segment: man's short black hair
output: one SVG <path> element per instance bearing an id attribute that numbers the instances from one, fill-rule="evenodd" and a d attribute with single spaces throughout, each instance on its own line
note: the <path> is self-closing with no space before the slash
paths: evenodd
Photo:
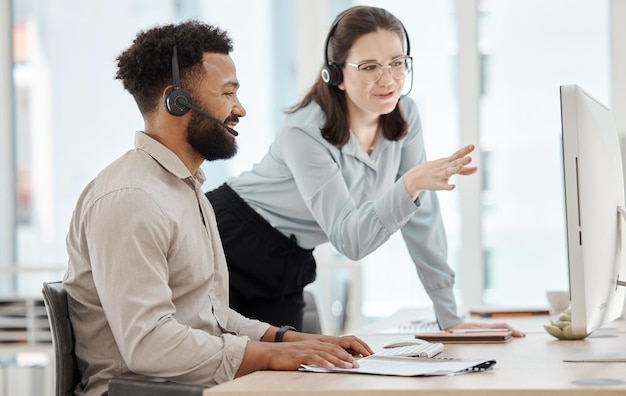
<path id="1" fill-rule="evenodd" d="M 142 114 L 146 115 L 155 110 L 160 103 L 160 99 L 163 89 L 173 82 L 172 69 L 172 58 L 174 43 L 176 44 L 182 87 L 186 78 L 201 70 L 203 53 L 208 52 L 228 54 L 232 51 L 232 41 L 226 32 L 214 26 L 192 20 L 179 24 L 170 24 L 158 26 L 139 32 L 132 45 L 117 57 L 118 67 L 116 78 L 121 80 L 124 86 L 133 96 Z"/>

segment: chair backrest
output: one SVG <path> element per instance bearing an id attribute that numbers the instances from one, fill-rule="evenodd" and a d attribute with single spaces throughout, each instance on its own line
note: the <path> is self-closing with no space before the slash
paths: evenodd
<path id="1" fill-rule="evenodd" d="M 74 390 L 80 379 L 74 348 L 75 344 L 74 334 L 69 317 L 67 294 L 61 281 L 54 282 L 44 282 L 42 292 L 50 326 L 55 354 L 55 364 L 56 368 L 55 383 L 55 396 L 70 396 L 74 394 Z"/>
<path id="2" fill-rule="evenodd" d="M 320 334 L 322 333 L 320 317 L 317 307 L 316 301 L 314 295 L 310 291 L 306 290 L 303 293 L 305 303 L 302 332 L 306 333 L 315 334 Z"/>

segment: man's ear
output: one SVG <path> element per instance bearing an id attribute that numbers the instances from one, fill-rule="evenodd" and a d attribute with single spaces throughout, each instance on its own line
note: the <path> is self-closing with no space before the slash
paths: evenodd
<path id="1" fill-rule="evenodd" d="M 162 98 L 166 98 L 165 97 L 170 91 L 174 89 L 174 85 L 170 84 L 165 87 L 162 92 Z"/>

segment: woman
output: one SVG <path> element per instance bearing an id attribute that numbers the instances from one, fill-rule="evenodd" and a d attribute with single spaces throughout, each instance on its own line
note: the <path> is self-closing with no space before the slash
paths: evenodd
<path id="1" fill-rule="evenodd" d="M 290 109 L 283 125 L 263 159 L 251 169 L 207 194 L 215 210 L 230 272 L 230 305 L 243 314 L 277 325 L 301 326 L 304 305 L 302 297 L 303 287 L 315 279 L 316 267 L 312 252 L 317 245 L 330 241 L 338 251 L 353 260 L 359 260 L 379 247 L 396 231 L 401 231 L 424 286 L 433 302 L 437 320 L 441 328 L 474 327 L 479 324 L 463 323 L 457 312 L 453 294 L 454 274 L 446 262 L 447 251 L 445 234 L 435 190 L 452 190 L 455 186 L 449 183 L 450 176 L 474 174 L 477 168 L 468 166 L 473 145 L 462 148 L 449 157 L 427 162 L 419 115 L 414 100 L 401 96 L 407 75 L 412 71 L 409 40 L 402 23 L 385 9 L 357 5 L 338 15 L 328 34 L 325 50 L 325 64 L 319 77 L 301 101 Z"/>

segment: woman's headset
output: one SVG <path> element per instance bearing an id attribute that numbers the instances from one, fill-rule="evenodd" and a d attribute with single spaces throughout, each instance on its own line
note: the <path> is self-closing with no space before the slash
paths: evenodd
<path id="1" fill-rule="evenodd" d="M 352 12 L 348 11 L 337 20 L 330 29 L 325 41 L 324 54 L 324 65 L 321 72 L 321 78 L 327 85 L 338 86 L 343 80 L 343 75 L 341 66 L 335 62 L 330 62 L 328 56 L 328 50 L 331 38 L 340 22 L 343 18 Z M 398 20 L 402 28 L 406 43 L 406 55 L 410 57 L 410 42 L 408 34 L 404 26 L 400 20 Z"/>

